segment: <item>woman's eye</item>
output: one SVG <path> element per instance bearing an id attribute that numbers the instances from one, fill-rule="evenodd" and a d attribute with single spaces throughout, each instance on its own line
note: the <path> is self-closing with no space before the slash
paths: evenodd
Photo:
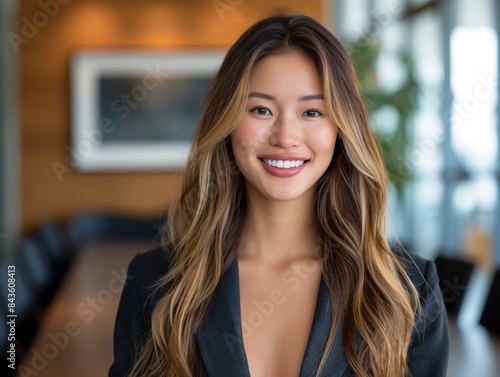
<path id="1" fill-rule="evenodd" d="M 309 109 L 304 112 L 304 114 L 305 116 L 310 117 L 318 117 L 323 115 L 323 114 L 320 110 L 314 109 Z"/>
<path id="2" fill-rule="evenodd" d="M 252 108 L 250 111 L 258 115 L 268 116 L 273 114 L 271 112 L 268 108 L 263 107 L 254 107 L 256 108 Z"/>

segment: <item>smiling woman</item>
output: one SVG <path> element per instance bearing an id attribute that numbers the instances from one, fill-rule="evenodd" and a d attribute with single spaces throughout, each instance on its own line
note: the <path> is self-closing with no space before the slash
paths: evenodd
<path id="1" fill-rule="evenodd" d="M 386 175 L 381 156 L 370 129 L 351 61 L 338 40 L 316 21 L 303 15 L 268 17 L 249 28 L 229 50 L 210 89 L 185 170 L 181 195 L 170 208 L 163 246 L 137 256 L 129 265 L 129 284 L 124 288 L 115 326 L 115 358 L 109 376 L 190 376 L 287 377 L 292 376 L 445 377 L 448 355 L 447 322 L 434 264 L 400 251 L 392 252 L 385 237 Z"/>
<path id="2" fill-rule="evenodd" d="M 269 57 L 256 64 L 250 80 L 247 110 L 232 137 L 232 144 L 235 160 L 244 177 L 248 195 L 252 197 L 258 193 L 269 199 L 285 200 L 296 199 L 304 196 L 304 205 L 312 205 L 314 195 L 314 185 L 327 169 L 332 159 L 338 130 L 327 115 L 321 78 L 313 62 L 303 52 L 293 51 Z"/>

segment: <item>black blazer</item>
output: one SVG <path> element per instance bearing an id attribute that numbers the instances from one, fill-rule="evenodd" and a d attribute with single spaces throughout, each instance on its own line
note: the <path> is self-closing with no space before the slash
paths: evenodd
<path id="1" fill-rule="evenodd" d="M 196 333 L 196 341 L 205 369 L 204 373 L 210 377 L 250 377 L 248 366 L 243 343 L 240 311 L 237 257 L 232 262 L 224 274 L 215 292 L 206 315 Z M 127 281 L 123 290 L 116 319 L 114 334 L 114 362 L 109 371 L 109 377 L 126 376 L 141 345 L 150 328 L 152 311 L 156 302 L 163 292 L 152 294 L 151 285 L 168 271 L 168 254 L 159 247 L 137 256 L 129 264 Z M 420 293 L 423 315 L 417 322 L 411 341 L 408 356 L 409 367 L 414 377 L 445 377 L 448 361 L 449 344 L 447 320 L 434 263 L 415 256 L 410 257 L 406 255 L 401 257 L 408 262 L 408 274 Z M 317 368 L 326 343 L 331 321 L 331 309 L 329 292 L 322 278 L 311 330 L 300 371 L 300 377 L 313 376 Z M 342 346 L 342 329 L 338 329 L 332 347 L 321 377 L 347 377 L 353 375 Z"/>

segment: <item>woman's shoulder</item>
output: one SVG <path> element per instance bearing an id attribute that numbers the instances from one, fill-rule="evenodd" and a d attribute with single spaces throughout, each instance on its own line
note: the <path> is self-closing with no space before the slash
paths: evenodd
<path id="1" fill-rule="evenodd" d="M 430 283 L 434 284 L 437 279 L 437 274 L 435 265 L 433 261 L 409 252 L 404 249 L 399 247 L 392 248 L 394 254 L 398 259 L 404 268 L 406 273 L 412 282 L 414 286 L 418 289 Z"/>
<path id="2" fill-rule="evenodd" d="M 158 281 L 168 272 L 173 250 L 166 247 L 157 247 L 135 255 L 128 265 L 127 279 L 124 285 L 116 317 L 114 333 L 114 350 L 115 360 L 109 371 L 109 376 L 123 376 L 127 374 L 151 329 L 151 318 L 155 305 L 164 292 L 165 287 L 158 289 Z"/>
<path id="3" fill-rule="evenodd" d="M 122 296 L 122 301 L 132 298 L 138 304 L 143 308 L 147 315 L 151 312 L 155 304 L 164 292 L 165 287 L 159 287 L 158 282 L 168 273 L 170 266 L 173 252 L 171 247 L 158 246 L 143 252 L 136 254 L 129 264 L 127 275 L 127 279 Z"/>
<path id="4" fill-rule="evenodd" d="M 163 276 L 168 272 L 172 257 L 172 248 L 167 246 L 158 246 L 143 252 L 136 254 L 130 263 L 129 268 L 135 270 L 138 276 L 145 280 L 155 281 Z"/>
<path id="5" fill-rule="evenodd" d="M 408 252 L 405 250 L 397 249 L 393 251 L 399 260 L 408 277 L 417 291 L 423 316 L 426 321 L 432 321 L 437 317 L 445 314 L 445 310 L 436 267 L 434 261 Z M 421 315 L 420 320 L 424 319 Z"/>
<path id="6" fill-rule="evenodd" d="M 447 316 L 441 291 L 435 263 L 431 260 L 409 253 L 404 250 L 393 250 L 394 254 L 398 257 L 408 276 L 418 292 L 420 304 L 420 308 L 410 342 L 408 357 L 408 366 L 414 377 L 441 377 L 446 375 L 449 351 L 449 341 Z"/>

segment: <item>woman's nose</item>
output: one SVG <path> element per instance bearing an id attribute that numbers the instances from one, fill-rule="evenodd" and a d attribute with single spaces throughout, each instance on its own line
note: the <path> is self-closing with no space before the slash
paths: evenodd
<path id="1" fill-rule="evenodd" d="M 272 135 L 271 133 L 270 141 L 272 145 L 286 149 L 296 146 L 300 146 L 300 141 L 301 135 L 299 125 L 296 119 L 292 116 L 278 118 L 273 126 Z"/>

